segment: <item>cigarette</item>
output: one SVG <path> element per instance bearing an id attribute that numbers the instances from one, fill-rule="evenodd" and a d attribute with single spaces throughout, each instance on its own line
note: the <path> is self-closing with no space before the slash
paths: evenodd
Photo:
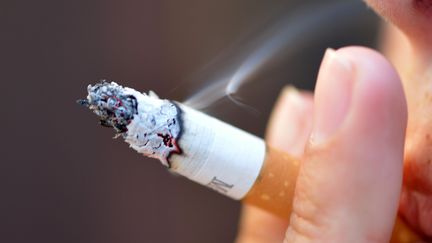
<path id="1" fill-rule="evenodd" d="M 297 160 L 268 147 L 262 139 L 212 117 L 174 101 L 159 98 L 154 92 L 142 93 L 130 88 L 124 87 L 114 82 L 102 81 L 94 85 L 88 85 L 88 98 L 77 101 L 91 110 L 99 117 L 101 125 L 111 127 L 116 131 L 116 137 L 122 137 L 129 146 L 145 156 L 157 159 L 172 172 L 179 174 L 236 200 L 242 200 L 272 208 L 275 200 L 284 199 L 284 203 L 292 198 L 299 164 Z M 287 216 L 291 207 L 278 206 L 278 210 L 286 211 Z M 278 178 L 292 178 L 282 182 L 275 180 Z"/>
<path id="2" fill-rule="evenodd" d="M 122 137 L 129 146 L 145 156 L 157 159 L 172 172 L 182 175 L 227 196 L 261 208 L 288 220 L 291 213 L 296 181 L 300 164 L 298 159 L 278 150 L 266 145 L 262 139 L 189 107 L 177 102 L 159 98 L 154 92 L 142 93 L 131 88 L 123 87 L 114 82 L 102 81 L 96 84 L 87 86 L 88 95 L 86 99 L 78 100 L 79 104 L 86 106 L 98 116 L 101 125 L 114 128 L 117 137 Z M 393 235 L 392 242 L 410 242 L 418 238 L 402 221 L 398 220 Z"/>

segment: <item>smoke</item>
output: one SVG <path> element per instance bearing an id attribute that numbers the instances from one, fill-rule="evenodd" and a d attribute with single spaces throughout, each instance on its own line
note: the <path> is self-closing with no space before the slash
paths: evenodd
<path id="1" fill-rule="evenodd" d="M 344 1 L 331 4 L 327 2 L 319 4 L 311 5 L 290 11 L 288 16 L 280 18 L 272 24 L 266 26 L 264 31 L 256 33 L 252 40 L 242 42 L 229 50 L 228 59 L 239 60 L 237 61 L 228 60 L 229 65 L 217 70 L 217 77 L 207 82 L 205 87 L 184 101 L 185 104 L 196 109 L 205 109 L 226 96 L 236 104 L 247 107 L 237 94 L 239 90 L 243 87 L 256 75 L 269 66 L 271 62 L 282 56 L 290 56 L 300 49 L 305 48 L 311 43 L 335 30 L 335 28 L 348 25 L 351 17 L 361 11 L 362 6 L 360 1 Z M 234 54 L 231 50 L 235 50 Z"/>

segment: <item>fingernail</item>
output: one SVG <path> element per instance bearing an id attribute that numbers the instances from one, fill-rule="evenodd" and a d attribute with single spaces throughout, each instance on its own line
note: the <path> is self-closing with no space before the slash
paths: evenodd
<path id="1" fill-rule="evenodd" d="M 296 108 L 301 107 L 303 104 L 303 100 L 301 92 L 296 88 L 293 86 L 287 86 L 285 87 L 284 87 L 277 101 L 277 105 L 282 104 L 287 104 L 285 103 L 292 104 Z"/>
<path id="2" fill-rule="evenodd" d="M 267 142 L 272 146 L 276 148 L 290 153 L 295 156 L 300 156 L 304 153 L 304 149 L 309 138 L 312 127 L 312 106 L 313 108 L 312 96 L 307 93 L 301 91 L 292 86 L 287 86 L 282 90 L 281 94 L 269 119 L 267 135 Z"/>
<path id="3" fill-rule="evenodd" d="M 322 62 L 318 76 L 315 92 L 314 124 L 311 137 L 311 142 L 315 144 L 322 143 L 335 133 L 344 121 L 350 107 L 354 78 L 355 80 L 355 75 L 353 65 L 349 59 L 336 51 L 332 49 L 327 49 Z"/>

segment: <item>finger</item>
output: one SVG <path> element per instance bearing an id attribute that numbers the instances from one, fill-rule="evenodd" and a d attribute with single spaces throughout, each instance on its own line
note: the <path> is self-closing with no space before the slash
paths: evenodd
<path id="1" fill-rule="evenodd" d="M 328 51 L 322 64 L 316 87 L 314 113 L 314 122 L 310 143 L 307 147 L 304 159 L 297 182 L 292 214 L 285 242 L 389 242 L 396 214 L 402 179 L 403 148 L 407 115 L 405 99 L 400 81 L 394 70 L 382 56 L 366 48 L 350 47 L 335 51 Z"/>
<path id="2" fill-rule="evenodd" d="M 292 87 L 287 87 L 282 92 L 272 112 L 267 132 L 266 140 L 269 145 L 291 154 L 300 156 L 303 153 L 306 142 L 309 136 L 312 123 L 311 114 L 312 116 L 312 96 L 310 93 L 299 91 Z M 236 243 L 252 243 L 282 242 L 288 223 L 288 219 L 283 219 L 256 207 L 244 205 L 242 210 L 239 233 Z"/>
<path id="3" fill-rule="evenodd" d="M 250 205 L 244 204 L 242 209 L 239 232 L 237 236 L 236 243 L 259 243 L 278 242 L 282 242 L 284 237 L 284 233 L 288 226 L 288 220 L 280 218 L 261 209 Z"/>
<path id="4" fill-rule="evenodd" d="M 299 157 L 304 154 L 304 149 L 309 138 L 310 132 L 312 127 L 313 97 L 311 93 L 306 91 L 300 91 L 291 86 L 288 86 L 283 90 L 281 95 L 273 110 L 269 120 L 269 124 L 267 129 L 266 138 L 267 143 L 271 146 L 286 152 L 289 154 Z"/>

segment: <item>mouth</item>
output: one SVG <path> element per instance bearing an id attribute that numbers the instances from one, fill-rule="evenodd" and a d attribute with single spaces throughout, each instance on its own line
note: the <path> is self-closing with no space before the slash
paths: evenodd
<path id="1" fill-rule="evenodd" d="M 412 118 L 408 126 L 405 152 L 404 175 L 404 183 L 400 203 L 400 211 L 407 222 L 419 232 L 424 234 L 427 237 L 432 237 L 432 154 L 431 150 L 432 146 L 432 128 L 431 117 L 427 114 L 431 114 L 432 110 L 429 108 L 432 100 L 426 100 L 423 106 L 419 104 L 419 110 L 411 109 L 411 114 Z"/>
<path id="2" fill-rule="evenodd" d="M 432 17 L 432 0 L 414 0 L 413 3 L 413 7 L 419 12 L 429 17 Z"/>

